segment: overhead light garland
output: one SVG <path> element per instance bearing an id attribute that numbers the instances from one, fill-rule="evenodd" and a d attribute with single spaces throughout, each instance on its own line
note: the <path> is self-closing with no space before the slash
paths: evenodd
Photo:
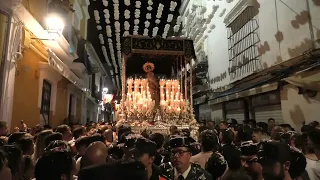
<path id="1" fill-rule="evenodd" d="M 109 66 L 113 65 L 111 64 L 107 54 L 107 51 L 105 46 L 102 46 L 102 51 L 108 65 Z"/>
<path id="2" fill-rule="evenodd" d="M 135 10 L 135 14 L 134 12 L 135 16 L 135 20 L 138 19 L 139 21 L 140 15 L 141 1 L 136 1 L 135 4 L 136 9 Z M 138 35 L 139 25 L 140 24 L 135 24 L 135 25 L 133 29 L 133 35 Z"/>

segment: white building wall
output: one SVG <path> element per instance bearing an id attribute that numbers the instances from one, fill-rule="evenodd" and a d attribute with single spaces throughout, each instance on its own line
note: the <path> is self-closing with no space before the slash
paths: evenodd
<path id="1" fill-rule="evenodd" d="M 312 47 L 310 27 L 307 16 L 304 16 L 308 9 L 308 5 L 307 1 L 295 0 L 284 0 L 280 1 L 266 0 L 252 0 L 258 2 L 259 9 L 259 13 L 256 17 L 259 23 L 259 29 L 258 31 L 261 41 L 258 47 L 264 49 L 261 54 L 261 64 L 263 68 L 266 68 L 295 57 L 301 54 Z M 227 30 L 224 20 L 226 16 L 238 2 L 243 0 L 225 1 L 208 1 L 202 0 L 207 8 L 206 17 L 211 11 L 211 7 L 214 5 L 220 6 L 204 34 L 208 36 L 204 42 L 204 51 L 208 54 L 209 74 L 210 78 L 213 78 L 227 71 L 228 77 L 217 83 L 211 84 L 211 88 L 216 89 L 230 84 L 230 78 L 228 73 L 229 61 L 228 49 Z M 320 39 L 320 20 L 320 6 L 316 6 L 314 0 L 309 0 L 312 23 L 315 39 Z M 190 12 L 193 4 L 198 1 L 194 0 L 189 3 L 188 8 Z M 211 24 L 217 26 L 209 33 L 207 33 Z M 280 37 L 281 33 L 283 34 L 283 38 Z M 226 12 L 222 15 L 223 10 Z"/>

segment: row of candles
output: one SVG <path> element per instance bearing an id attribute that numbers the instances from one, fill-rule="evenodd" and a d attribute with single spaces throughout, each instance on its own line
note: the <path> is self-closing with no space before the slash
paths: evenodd
<path id="1" fill-rule="evenodd" d="M 178 80 L 168 80 L 162 79 L 159 81 L 160 87 L 160 106 L 169 111 L 179 111 L 184 107 L 185 103 L 184 99 L 183 98 L 183 94 L 181 93 L 181 89 L 180 84 Z"/>
<path id="2" fill-rule="evenodd" d="M 126 103 L 127 108 L 129 111 L 133 108 L 135 110 L 146 110 L 150 107 L 154 107 L 152 105 L 154 102 L 151 96 L 149 89 L 148 80 L 146 79 L 133 79 L 131 78 L 127 80 L 128 86 L 127 96 Z M 168 80 L 162 79 L 159 81 L 160 89 L 160 106 L 168 111 L 181 111 L 185 105 L 185 102 L 183 98 L 183 94 L 181 92 L 181 88 L 178 80 Z"/>

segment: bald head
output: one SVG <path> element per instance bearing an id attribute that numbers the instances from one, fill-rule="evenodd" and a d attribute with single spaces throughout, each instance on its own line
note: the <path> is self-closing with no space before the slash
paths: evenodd
<path id="1" fill-rule="evenodd" d="M 93 142 L 95 143 L 91 143 L 86 150 L 86 151 L 81 161 L 82 167 L 85 167 L 93 165 L 106 164 L 107 156 L 108 156 L 107 149 L 106 145 L 104 143 L 100 142 Z"/>
<path id="2" fill-rule="evenodd" d="M 106 129 L 108 130 L 105 130 L 103 134 L 107 141 L 108 142 L 113 142 L 113 131 L 110 129 Z"/>

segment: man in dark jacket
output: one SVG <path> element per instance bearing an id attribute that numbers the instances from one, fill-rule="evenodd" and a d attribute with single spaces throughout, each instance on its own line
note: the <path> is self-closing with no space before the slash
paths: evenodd
<path id="1" fill-rule="evenodd" d="M 192 144 L 191 143 L 188 137 L 175 137 L 171 139 L 170 138 L 171 159 L 171 163 L 161 165 L 161 169 L 163 174 L 167 179 L 178 180 L 212 180 L 212 176 L 206 171 L 199 166 L 194 164 L 190 163 L 190 158 L 192 157 L 192 153 L 190 148 Z"/>

